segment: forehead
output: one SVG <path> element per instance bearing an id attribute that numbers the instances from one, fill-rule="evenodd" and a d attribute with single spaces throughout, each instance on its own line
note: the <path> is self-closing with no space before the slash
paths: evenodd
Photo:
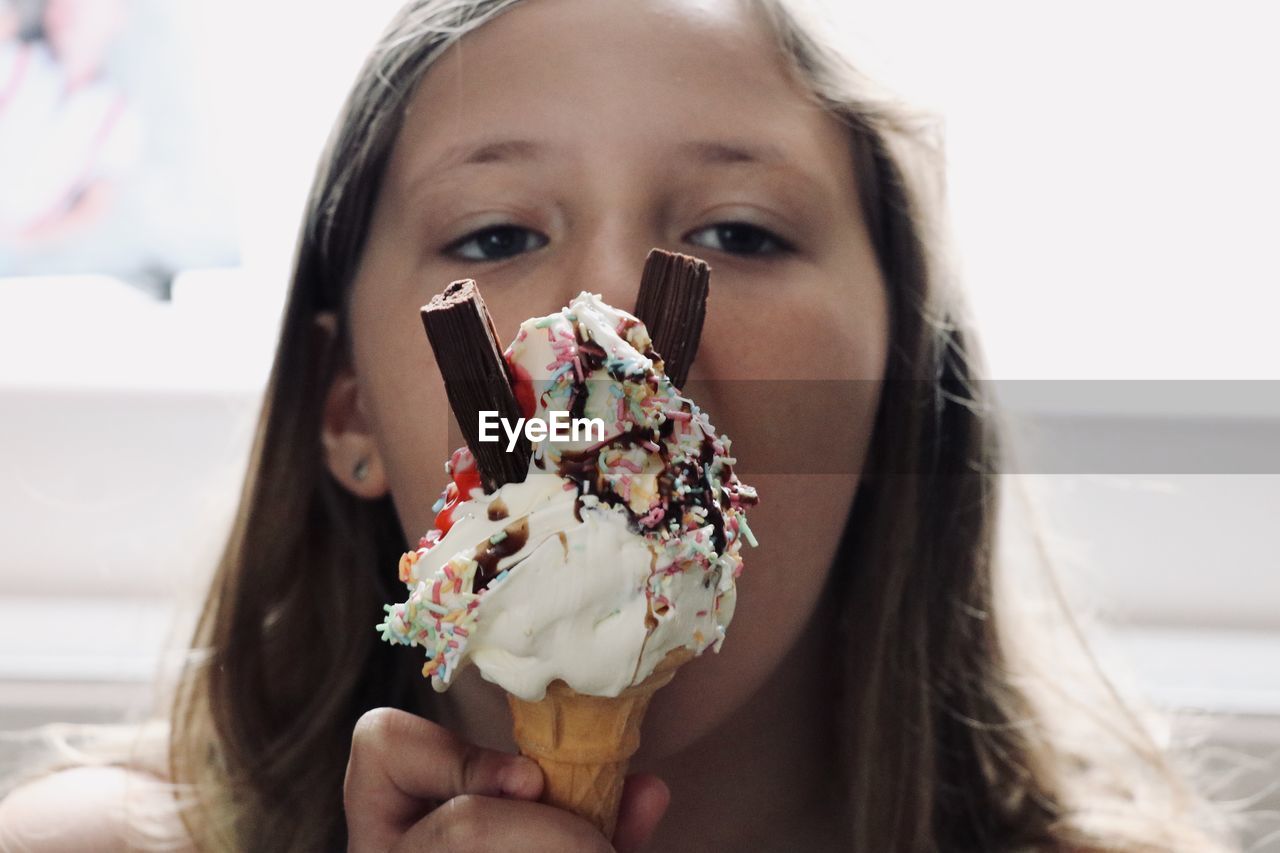
<path id="1" fill-rule="evenodd" d="M 411 100 L 391 164 L 392 175 L 411 180 L 448 163 L 458 151 L 492 139 L 535 139 L 563 157 L 602 154 L 630 163 L 663 156 L 664 145 L 723 139 L 785 154 L 788 159 L 836 170 L 830 178 L 847 186 L 847 136 L 839 122 L 824 111 L 789 72 L 770 31 L 736 0 L 528 0 L 462 38 L 447 50 L 428 71 Z"/>

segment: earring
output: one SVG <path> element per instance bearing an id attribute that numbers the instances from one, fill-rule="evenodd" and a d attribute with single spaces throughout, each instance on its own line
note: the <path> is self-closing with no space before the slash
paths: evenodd
<path id="1" fill-rule="evenodd" d="M 356 463 L 353 472 L 354 478 L 359 482 L 363 482 L 368 476 L 370 464 L 368 458 L 363 458 Z"/>

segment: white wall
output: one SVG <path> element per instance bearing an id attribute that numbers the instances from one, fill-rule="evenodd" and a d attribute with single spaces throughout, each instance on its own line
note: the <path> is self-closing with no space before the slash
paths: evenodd
<path id="1" fill-rule="evenodd" d="M 1085 0 L 1027 3 L 1016 0 L 831 2 L 831 12 L 867 69 L 944 115 L 950 162 L 951 188 L 957 241 L 995 375 L 1001 378 L 1280 378 L 1280 338 L 1273 330 L 1280 309 L 1280 259 L 1271 249 L 1280 227 L 1280 111 L 1275 107 L 1274 82 L 1280 78 L 1280 57 L 1272 38 L 1280 28 L 1280 6 L 1252 0 L 1171 3 L 1158 0 Z"/>

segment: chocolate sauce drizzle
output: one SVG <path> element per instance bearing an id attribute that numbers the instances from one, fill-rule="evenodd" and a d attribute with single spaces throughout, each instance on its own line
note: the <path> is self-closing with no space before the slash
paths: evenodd
<path id="1" fill-rule="evenodd" d="M 498 564 L 501 559 L 516 554 L 527 543 L 529 534 L 528 517 L 524 516 L 503 529 L 507 536 L 495 543 L 487 540 L 476 549 L 473 559 L 478 563 L 473 582 L 472 592 L 476 593 L 485 588 L 492 579 L 499 573 Z"/>
<path id="2" fill-rule="evenodd" d="M 583 339 L 579 326 L 575 321 L 573 325 L 575 340 L 584 375 L 589 376 L 604 365 L 607 355 L 604 350 L 597 342 Z M 569 408 L 569 418 L 582 418 L 585 414 L 585 406 L 587 394 L 587 386 L 585 382 L 575 382 Z"/>
<path id="3" fill-rule="evenodd" d="M 697 457 L 672 464 L 667 443 L 675 429 L 675 421 L 668 419 L 656 428 L 636 424 L 624 432 L 582 450 L 563 450 L 557 466 L 559 475 L 578 486 L 573 515 L 581 523 L 582 496 L 593 494 L 602 502 L 625 509 L 631 530 L 642 535 L 662 529 L 671 522 L 682 528 L 685 513 L 700 505 L 706 512 L 706 522 L 712 526 L 712 544 L 718 553 L 726 548 L 725 519 L 706 472 L 716 457 L 712 436 L 702 433 Z M 606 449 L 627 449 L 648 442 L 657 444 L 664 467 L 657 480 L 659 496 L 666 509 L 656 524 L 640 525 L 640 518 L 621 495 L 614 491 L 600 475 L 599 456 Z M 624 364 L 617 362 L 610 364 L 607 353 L 597 341 L 583 338 L 581 326 L 575 322 L 572 326 L 583 375 L 573 383 L 568 409 L 570 418 L 584 418 L 590 376 L 602 368 L 616 382 L 645 381 L 657 389 L 659 378 L 651 373 L 642 379 L 627 372 Z M 731 465 L 722 464 L 720 471 L 726 495 L 732 493 L 733 474 Z M 650 344 L 642 354 L 657 366 L 663 360 Z M 637 322 L 625 319 L 618 332 L 624 335 Z M 687 486 L 683 494 L 676 490 L 677 480 Z M 545 468 L 538 458 L 534 463 Z"/>
<path id="4" fill-rule="evenodd" d="M 715 454 L 711 440 L 703 433 L 698 461 L 683 461 L 672 466 L 667 446 L 663 440 L 671 434 L 674 422 L 666 421 L 658 429 L 636 424 L 623 433 L 579 451 L 563 450 L 558 467 L 559 474 L 577 485 L 579 495 L 575 502 L 574 515 L 581 522 L 582 494 L 596 494 L 603 503 L 621 507 L 626 511 L 630 529 L 641 534 L 662 528 L 672 518 L 681 523 L 686 512 L 696 506 L 702 506 L 707 512 L 707 522 L 713 526 L 712 539 L 716 552 L 722 552 L 726 544 L 723 513 L 710 493 L 711 485 L 706 479 L 704 465 L 714 460 Z M 648 441 L 656 442 L 665 467 L 657 479 L 660 498 L 665 500 L 666 509 L 661 519 L 651 527 L 642 526 L 639 518 L 625 499 L 611 488 L 599 475 L 599 456 L 604 449 L 615 448 L 626 449 Z M 691 487 L 683 494 L 675 490 L 677 478 Z M 732 478 L 731 465 L 722 468 L 725 479 Z"/>
<path id="5" fill-rule="evenodd" d="M 497 521 L 506 518 L 509 514 L 508 508 L 500 497 L 495 497 L 490 503 L 487 510 L 487 516 L 490 521 Z"/>

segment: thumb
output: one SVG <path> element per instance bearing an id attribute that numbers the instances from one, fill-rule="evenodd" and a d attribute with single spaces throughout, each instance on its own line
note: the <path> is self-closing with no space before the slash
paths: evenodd
<path id="1" fill-rule="evenodd" d="M 618 853 L 632 853 L 641 849 L 650 839 L 667 809 L 671 798 L 670 789 L 659 777 L 648 774 L 636 774 L 626 777 L 613 842 Z"/>

